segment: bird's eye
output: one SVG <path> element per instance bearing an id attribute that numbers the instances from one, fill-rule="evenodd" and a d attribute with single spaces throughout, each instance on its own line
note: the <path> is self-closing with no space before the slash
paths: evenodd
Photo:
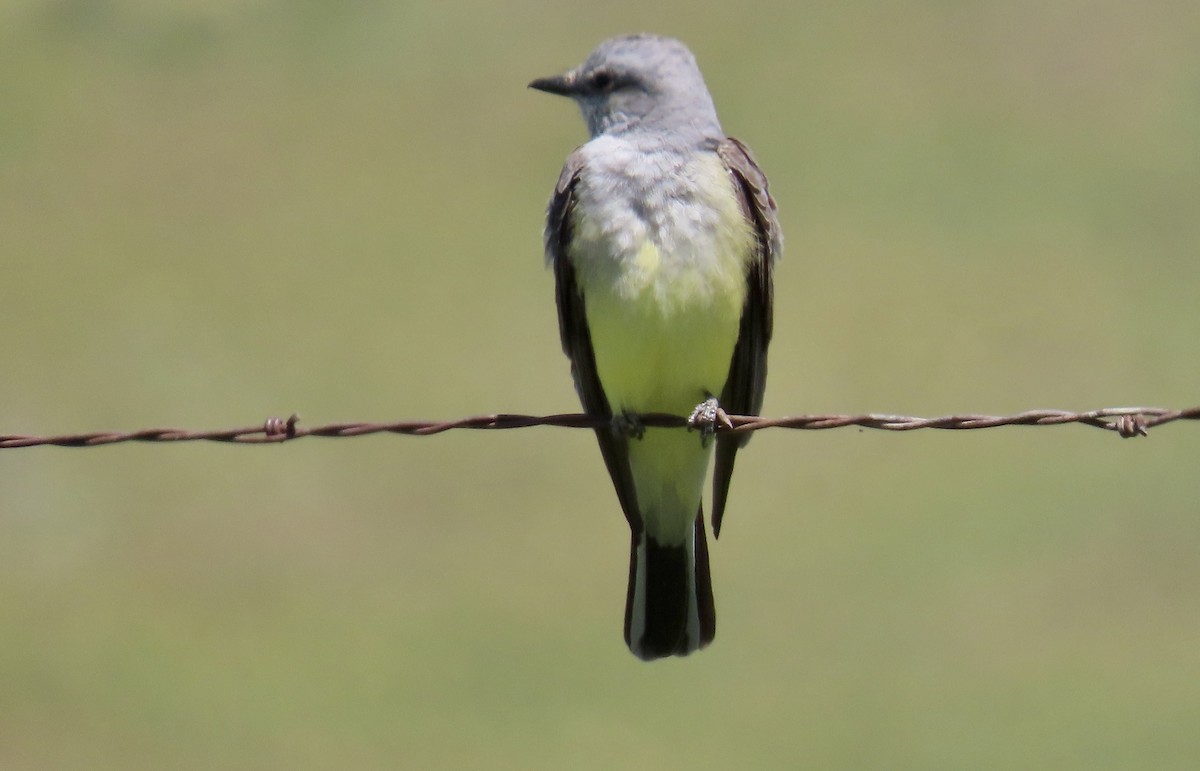
<path id="1" fill-rule="evenodd" d="M 616 84 L 616 79 L 610 71 L 602 70 L 594 73 L 591 77 L 591 85 L 596 91 L 605 92 L 612 90 Z"/>

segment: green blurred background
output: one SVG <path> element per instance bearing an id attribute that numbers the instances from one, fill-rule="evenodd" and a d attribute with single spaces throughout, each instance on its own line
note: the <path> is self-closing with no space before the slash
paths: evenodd
<path id="1" fill-rule="evenodd" d="M 0 9 L 0 434 L 243 425 L 298 411 L 306 422 L 450 417 L 496 411 L 575 411 L 539 238 L 544 205 L 564 155 L 585 136 L 572 105 L 525 89 L 528 80 L 573 66 L 607 35 L 647 29 L 683 37 L 696 51 L 729 132 L 751 143 L 771 177 L 786 229 L 767 414 L 871 411 L 922 414 L 1200 402 L 1200 8 L 1194 1 L 589 3 L 8 0 Z M 1083 427 L 899 434 L 762 432 L 741 459 L 723 535 L 713 552 L 720 634 L 711 649 L 687 659 L 643 665 L 621 643 L 628 534 L 590 434 L 562 429 L 308 441 L 268 448 L 195 444 L 0 452 L 0 766 L 6 769 L 103 768 L 1194 768 L 1200 756 L 1200 427 L 1185 423 L 1132 442 Z"/>

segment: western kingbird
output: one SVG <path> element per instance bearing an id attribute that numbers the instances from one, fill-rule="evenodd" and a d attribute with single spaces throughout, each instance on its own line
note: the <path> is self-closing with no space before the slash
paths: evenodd
<path id="1" fill-rule="evenodd" d="M 690 653 L 707 645 L 715 636 L 715 615 L 701 500 L 716 425 L 726 414 L 758 414 L 764 394 L 767 348 L 772 332 L 772 264 L 781 254 L 782 237 L 766 179 L 746 145 L 724 135 L 695 57 L 681 41 L 653 35 L 630 35 L 603 41 L 582 64 L 562 75 L 534 80 L 529 87 L 572 98 L 579 106 L 592 138 L 568 156 L 547 210 L 545 257 L 554 268 L 561 339 L 585 412 L 610 418 L 610 425 L 596 429 L 600 449 L 633 535 L 624 634 L 631 652 L 645 660 Z M 714 536 L 718 536 L 737 450 L 748 437 L 717 433 L 712 510 Z M 702 430 L 699 439 L 688 430 L 640 427 L 635 416 L 654 412 L 689 415 L 689 426 Z"/>

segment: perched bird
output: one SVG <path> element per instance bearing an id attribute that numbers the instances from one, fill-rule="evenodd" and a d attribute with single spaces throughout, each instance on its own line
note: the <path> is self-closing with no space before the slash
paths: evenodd
<path id="1" fill-rule="evenodd" d="M 585 412 L 611 419 L 595 435 L 632 534 L 624 635 L 631 652 L 645 660 L 688 654 L 707 645 L 715 636 L 715 615 L 701 498 L 714 438 L 716 444 L 712 507 L 714 537 L 719 533 L 736 453 L 747 437 L 715 431 L 727 414 L 758 414 L 763 399 L 767 349 L 772 333 L 773 263 L 781 254 L 782 237 L 766 179 L 746 145 L 725 135 L 694 56 L 682 42 L 665 37 L 643 34 L 618 37 L 602 42 L 583 63 L 561 75 L 533 80 L 530 88 L 572 98 L 580 108 L 591 138 L 568 156 L 547 210 L 545 257 L 554 269 L 561 339 Z M 636 416 L 653 412 L 689 415 L 689 430 L 642 427 Z"/>

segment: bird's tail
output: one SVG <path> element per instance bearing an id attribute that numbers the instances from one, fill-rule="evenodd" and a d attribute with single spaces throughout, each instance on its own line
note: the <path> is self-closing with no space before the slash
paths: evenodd
<path id="1" fill-rule="evenodd" d="M 683 656 L 706 646 L 715 637 L 715 613 L 703 516 L 698 515 L 691 536 L 681 544 L 661 545 L 643 531 L 633 535 L 625 623 L 625 639 L 631 651 L 644 661 L 675 655 Z"/>

